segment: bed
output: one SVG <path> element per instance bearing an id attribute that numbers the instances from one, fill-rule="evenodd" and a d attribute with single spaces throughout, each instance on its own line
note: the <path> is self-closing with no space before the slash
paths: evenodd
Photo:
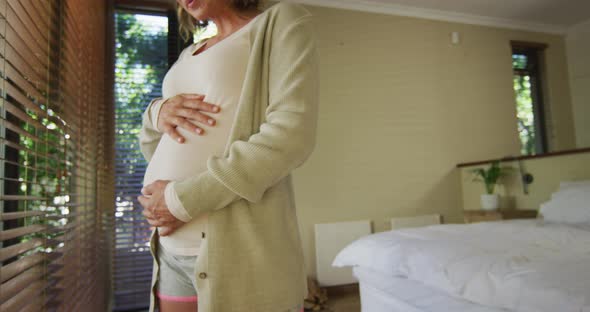
<path id="1" fill-rule="evenodd" d="M 489 312 L 507 311 L 564 312 L 590 312 L 590 182 L 586 183 L 565 184 L 539 209 L 544 219 L 498 221 L 459 225 L 460 224 L 438 225 L 377 233 L 365 236 L 348 245 L 338 253 L 332 264 L 337 267 L 352 266 L 354 277 L 359 280 L 362 312 L 440 312 L 444 311 Z"/>
<path id="2" fill-rule="evenodd" d="M 396 311 L 413 312 L 435 311 L 438 312 L 497 312 L 506 310 L 491 308 L 457 298 L 449 296 L 442 292 L 427 286 L 420 282 L 400 277 L 392 276 L 386 278 L 378 272 L 372 270 L 364 267 L 357 266 L 353 268 L 353 275 L 360 281 L 359 286 L 361 297 L 361 305 L 362 311 L 381 312 L 392 312 Z"/>

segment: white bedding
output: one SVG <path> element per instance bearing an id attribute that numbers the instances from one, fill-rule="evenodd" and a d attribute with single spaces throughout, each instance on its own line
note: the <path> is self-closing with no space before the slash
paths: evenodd
<path id="1" fill-rule="evenodd" d="M 463 225 L 442 225 L 377 233 L 362 238 L 345 247 L 334 260 L 333 266 L 362 266 L 389 275 L 406 277 L 423 283 L 452 295 L 487 306 L 504 308 L 516 311 L 547 312 L 590 311 L 590 230 L 561 224 L 543 223 L 537 220 L 516 220 L 500 222 L 488 222 Z"/>
<path id="2" fill-rule="evenodd" d="M 353 274 L 359 281 L 359 287 L 361 298 L 361 307 L 363 312 L 505 312 L 508 310 L 487 307 L 458 298 L 451 297 L 441 291 L 427 286 L 420 282 L 411 280 L 401 277 L 385 276 L 377 272 L 367 268 L 357 266 L 353 268 Z"/>

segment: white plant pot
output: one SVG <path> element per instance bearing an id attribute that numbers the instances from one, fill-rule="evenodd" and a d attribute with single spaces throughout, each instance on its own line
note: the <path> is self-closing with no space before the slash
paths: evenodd
<path id="1" fill-rule="evenodd" d="M 498 194 L 482 194 L 481 197 L 481 206 L 483 210 L 497 210 L 499 207 L 500 202 L 500 198 Z"/>

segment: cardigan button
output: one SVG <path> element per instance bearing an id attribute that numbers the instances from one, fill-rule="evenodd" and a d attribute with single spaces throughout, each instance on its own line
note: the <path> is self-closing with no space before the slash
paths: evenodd
<path id="1" fill-rule="evenodd" d="M 199 278 L 204 279 L 208 276 L 207 275 L 205 272 L 201 272 L 199 275 Z"/>

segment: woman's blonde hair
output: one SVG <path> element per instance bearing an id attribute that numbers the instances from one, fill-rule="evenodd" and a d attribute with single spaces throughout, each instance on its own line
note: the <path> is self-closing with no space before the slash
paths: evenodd
<path id="1" fill-rule="evenodd" d="M 198 21 L 193 17 L 181 6 L 177 4 L 177 13 L 179 25 L 179 33 L 183 39 L 186 41 L 191 39 L 195 32 L 201 30 L 208 25 L 207 21 Z M 247 11 L 249 10 L 258 8 L 260 5 L 260 0 L 208 0 L 211 1 L 229 1 L 229 5 L 235 10 L 239 12 Z"/>

